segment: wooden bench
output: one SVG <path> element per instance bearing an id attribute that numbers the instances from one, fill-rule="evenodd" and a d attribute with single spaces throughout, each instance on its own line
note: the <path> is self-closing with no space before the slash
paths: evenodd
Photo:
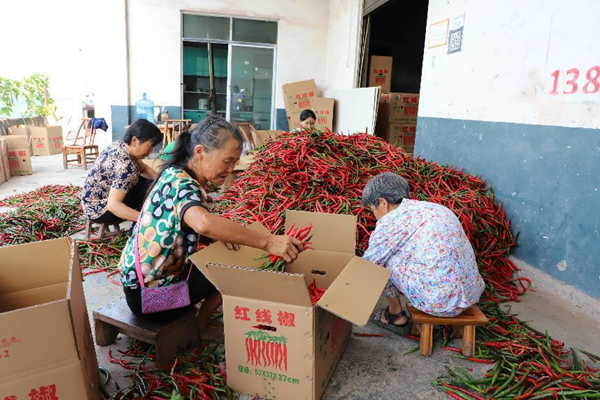
<path id="1" fill-rule="evenodd" d="M 487 324 L 488 320 L 478 307 L 475 305 L 465 311 L 456 317 L 436 317 L 422 312 L 413 307 L 410 303 L 407 303 L 407 307 L 412 317 L 415 329 L 420 324 L 420 351 L 423 356 L 430 356 L 432 353 L 433 325 L 442 325 L 463 326 L 464 330 L 462 340 L 462 354 L 467 357 L 472 357 L 475 353 L 475 340 L 476 326 L 482 326 Z"/>
<path id="2" fill-rule="evenodd" d="M 96 344 L 101 347 L 114 343 L 119 333 L 156 346 L 156 366 L 160 368 L 168 366 L 174 362 L 176 352 L 180 349 L 187 348 L 195 342 L 197 337 L 196 318 L 196 312 L 194 308 L 181 317 L 170 320 L 158 322 L 148 318 L 139 317 L 132 313 L 127 304 L 124 297 L 108 304 L 93 312 Z"/>

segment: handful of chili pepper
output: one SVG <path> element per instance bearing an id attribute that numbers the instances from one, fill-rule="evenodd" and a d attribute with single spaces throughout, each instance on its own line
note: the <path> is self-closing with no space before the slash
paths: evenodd
<path id="1" fill-rule="evenodd" d="M 313 278 L 313 282 L 312 284 L 308 286 L 309 295 L 312 303 L 315 306 L 324 294 L 326 290 L 327 289 L 321 289 L 317 288 L 316 283 L 316 282 Z"/>
<path id="2" fill-rule="evenodd" d="M 303 228 L 299 229 L 295 229 L 295 221 L 290 227 L 285 234 L 293 237 L 301 241 L 303 246 L 303 250 L 311 249 L 311 244 L 310 240 L 313 236 L 309 236 L 312 229 L 312 225 L 309 225 Z M 281 257 L 273 255 L 266 253 L 257 260 L 265 259 L 264 263 L 259 268 L 273 271 L 284 272 L 286 264 L 285 260 Z"/>

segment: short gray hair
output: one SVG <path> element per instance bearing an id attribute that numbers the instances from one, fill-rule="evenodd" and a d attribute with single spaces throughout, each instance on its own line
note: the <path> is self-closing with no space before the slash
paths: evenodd
<path id="1" fill-rule="evenodd" d="M 398 175 L 391 172 L 385 172 L 370 179 L 364 189 L 362 197 L 362 204 L 365 206 L 378 206 L 381 198 L 385 199 L 389 203 L 393 205 L 400 204 L 404 198 L 410 198 L 409 184 L 405 179 Z"/>

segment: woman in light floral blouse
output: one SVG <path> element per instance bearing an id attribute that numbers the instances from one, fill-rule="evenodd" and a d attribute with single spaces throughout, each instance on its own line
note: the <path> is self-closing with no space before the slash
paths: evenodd
<path id="1" fill-rule="evenodd" d="M 441 205 L 423 201 L 410 200 L 408 182 L 396 174 L 388 172 L 372 178 L 365 187 L 363 194 L 363 205 L 370 207 L 378 221 L 376 228 L 370 238 L 369 247 L 363 258 L 390 269 L 392 274 L 383 294 L 390 305 L 373 317 L 373 323 L 398 332 L 407 325 L 408 319 L 402 308 L 399 295 L 404 294 L 415 308 L 430 315 L 445 317 L 457 316 L 465 310 L 478 302 L 484 288 L 484 281 L 479 273 L 473 249 L 458 219 L 451 210 Z"/>

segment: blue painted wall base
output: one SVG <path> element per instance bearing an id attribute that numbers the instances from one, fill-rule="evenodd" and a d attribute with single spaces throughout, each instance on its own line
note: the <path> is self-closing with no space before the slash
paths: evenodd
<path id="1" fill-rule="evenodd" d="M 462 168 L 472 174 L 480 175 L 492 184 L 498 199 L 503 205 L 511 219 L 512 232 L 518 235 L 518 246 L 513 253 L 517 258 L 600 300 L 600 131 L 589 129 L 419 117 L 416 137 L 415 154 L 429 160 Z"/>
<path id="2" fill-rule="evenodd" d="M 112 105 L 111 110 L 113 141 L 122 139 L 125 133 L 125 126 L 129 125 L 136 120 L 136 105 L 125 106 L 117 105 Z M 170 119 L 177 119 L 181 118 L 181 107 L 177 106 L 166 106 Z"/>

